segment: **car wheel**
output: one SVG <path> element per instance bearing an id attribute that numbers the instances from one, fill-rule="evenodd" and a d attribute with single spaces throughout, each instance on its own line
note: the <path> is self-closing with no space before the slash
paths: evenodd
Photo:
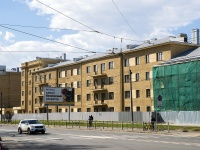
<path id="1" fill-rule="evenodd" d="M 40 132 L 43 134 L 45 134 L 45 131 Z"/>
<path id="2" fill-rule="evenodd" d="M 18 128 L 18 134 L 21 134 L 22 132 L 21 128 Z"/>
<path id="3" fill-rule="evenodd" d="M 27 133 L 30 135 L 32 133 L 28 127 Z"/>

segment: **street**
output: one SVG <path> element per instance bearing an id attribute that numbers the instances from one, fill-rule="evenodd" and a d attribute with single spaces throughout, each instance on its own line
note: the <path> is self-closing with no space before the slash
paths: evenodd
<path id="1" fill-rule="evenodd" d="M 97 150 L 104 149 L 115 149 L 124 150 L 128 149 L 133 150 L 167 150 L 171 149 L 174 150 L 199 150 L 200 146 L 199 139 L 200 141 L 200 136 L 192 135 L 189 133 L 165 134 L 151 133 L 123 132 L 109 131 L 96 131 L 92 129 L 90 130 L 80 130 L 60 128 L 47 128 L 47 132 L 45 134 L 35 133 L 37 134 L 28 135 L 27 133 L 19 134 L 17 132 L 17 126 L 0 126 L 0 136 L 5 149 L 29 149 L 33 150 L 38 149 L 46 150 L 79 149 L 93 149 Z"/>

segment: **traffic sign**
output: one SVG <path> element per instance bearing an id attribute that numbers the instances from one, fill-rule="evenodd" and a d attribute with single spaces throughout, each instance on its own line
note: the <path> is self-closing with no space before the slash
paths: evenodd
<path id="1" fill-rule="evenodd" d="M 160 108 L 162 108 L 162 96 L 160 94 L 157 99 L 158 99 L 157 103 L 157 107 Z"/>

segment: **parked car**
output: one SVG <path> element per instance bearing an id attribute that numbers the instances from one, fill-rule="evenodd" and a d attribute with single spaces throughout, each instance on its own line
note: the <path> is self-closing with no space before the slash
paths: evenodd
<path id="1" fill-rule="evenodd" d="M 41 123 L 36 119 L 23 119 L 25 120 L 21 120 L 18 126 L 18 133 L 21 134 L 23 132 L 28 132 L 26 133 L 31 134 L 37 132 L 42 132 L 40 133 L 44 134 L 46 130 L 45 125 Z"/>

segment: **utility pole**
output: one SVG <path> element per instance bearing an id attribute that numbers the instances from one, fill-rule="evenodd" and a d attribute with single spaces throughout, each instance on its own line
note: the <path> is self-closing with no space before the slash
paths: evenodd
<path id="1" fill-rule="evenodd" d="M 0 95 L 1 97 L 1 123 L 2 121 L 2 91 Z"/>
<path id="2" fill-rule="evenodd" d="M 130 82 L 130 107 L 131 119 L 132 123 L 134 121 L 133 116 L 133 109 L 132 96 L 132 74 L 131 70 L 129 70 Z"/>

